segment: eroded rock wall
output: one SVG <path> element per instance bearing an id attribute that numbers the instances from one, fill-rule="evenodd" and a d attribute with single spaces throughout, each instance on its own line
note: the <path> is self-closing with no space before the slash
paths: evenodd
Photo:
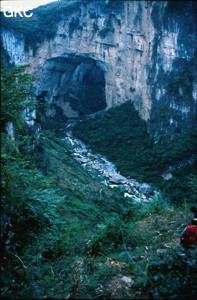
<path id="1" fill-rule="evenodd" d="M 71 100 L 68 99 L 68 93 L 61 90 L 67 91 L 70 85 L 76 84 L 76 74 L 79 69 L 82 77 L 86 78 L 87 72 L 82 71 L 83 67 L 88 69 L 91 64 L 98 68 L 103 75 L 104 79 L 103 85 L 106 104 L 107 109 L 127 101 L 132 101 L 142 118 L 147 121 L 148 129 L 155 140 L 159 142 L 161 135 L 170 138 L 188 131 L 195 126 L 196 108 L 196 75 L 194 58 L 196 49 L 195 39 L 196 35 L 195 26 L 196 21 L 195 2 L 189 1 L 178 2 L 164 1 L 85 1 L 78 4 L 77 9 L 72 10 L 59 21 L 56 36 L 52 39 L 43 41 L 38 47 L 35 56 L 32 49 L 24 53 L 25 62 L 31 65 L 29 71 L 38 78 L 37 87 L 37 95 L 47 94 L 47 101 L 58 104 L 66 115 L 78 117 L 79 113 L 76 106 L 72 107 L 72 100 L 78 97 L 75 93 Z M 106 108 L 104 104 L 101 108 Z M 52 109 L 49 114 L 53 114 Z"/>

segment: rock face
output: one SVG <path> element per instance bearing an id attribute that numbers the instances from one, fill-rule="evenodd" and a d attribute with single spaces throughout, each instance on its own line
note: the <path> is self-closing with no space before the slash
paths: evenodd
<path id="1" fill-rule="evenodd" d="M 17 66 L 24 65 L 25 63 L 25 43 L 24 36 L 20 33 L 15 30 L 11 29 L 4 29 L 3 27 L 2 32 L 2 39 L 3 45 L 8 54 L 10 59 L 9 63 Z"/>
<path id="2" fill-rule="evenodd" d="M 163 137 L 167 139 L 187 132 L 195 126 L 197 91 L 195 60 L 194 59 L 196 48 L 195 40 L 196 34 L 195 27 L 196 20 L 195 9 L 197 4 L 193 1 L 182 2 L 160 1 L 80 1 L 72 9 L 68 5 L 68 12 L 58 20 L 56 35 L 51 40 L 44 39 L 38 46 L 35 54 L 31 48 L 26 52 L 21 48 L 21 55 L 24 59 L 25 63 L 30 64 L 29 72 L 35 75 L 38 79 L 36 92 L 38 97 L 43 97 L 48 104 L 46 115 L 56 118 L 60 115 L 70 118 L 76 118 L 121 104 L 126 101 L 132 101 L 142 118 L 147 121 L 148 131 L 157 142 Z M 13 57 L 13 51 L 6 41 L 8 34 L 7 29 L 3 34 L 3 43 L 10 56 Z"/>

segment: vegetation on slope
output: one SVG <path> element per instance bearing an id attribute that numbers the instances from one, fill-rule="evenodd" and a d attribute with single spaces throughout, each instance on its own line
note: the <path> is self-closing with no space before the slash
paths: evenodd
<path id="1" fill-rule="evenodd" d="M 94 151 L 101 153 L 116 165 L 121 174 L 138 180 L 138 181 L 150 183 L 162 189 L 166 197 L 175 202 L 194 200 L 196 195 L 195 185 L 191 185 L 191 181 L 195 182 L 196 174 L 196 166 L 195 159 L 190 162 L 191 157 L 195 157 L 197 146 L 196 131 L 192 131 L 186 135 L 178 137 L 167 144 L 154 143 L 147 131 L 146 123 L 139 117 L 138 113 L 131 102 L 127 102 L 118 107 L 109 110 L 93 118 L 88 118 L 75 125 L 73 131 L 74 135 L 85 142 Z M 166 181 L 161 177 L 168 173 L 172 173 L 173 177 Z"/>
<path id="2" fill-rule="evenodd" d="M 189 207 L 191 203 L 180 204 L 178 208 L 169 205 L 162 196 L 156 196 L 148 203 L 137 203 L 131 198 L 125 198 L 122 190 L 118 188 L 114 190 L 102 183 L 102 178 L 98 178 L 96 173 L 90 174 L 71 157 L 72 148 L 51 130 L 42 130 L 35 135 L 25 123 L 19 120 L 18 116 L 27 98 L 27 94 L 22 95 L 18 89 L 13 83 L 20 79 L 20 87 L 26 89 L 27 78 L 31 88 L 31 77 L 16 69 L 11 69 L 9 73 L 9 90 L 5 80 L 3 86 L 5 100 L 8 92 L 19 104 L 12 113 L 12 106 L 6 106 L 6 111 L 2 112 L 4 117 L 2 126 L 1 181 L 2 198 L 1 233 L 2 252 L 1 267 L 1 298 L 82 298 L 89 299 L 96 298 L 111 299 L 118 298 L 147 299 L 149 293 L 154 300 L 160 297 L 177 299 L 195 295 L 196 278 L 194 272 L 196 264 L 196 252 L 192 253 L 191 266 L 176 254 L 181 249 L 179 245 L 179 234 L 190 220 Z M 5 131 L 5 120 L 14 122 L 16 135 L 14 141 Z M 123 281 L 123 276 L 130 277 L 130 284 Z M 4 79 L 8 71 L 3 69 L 2 74 Z M 174 272 L 174 264 L 179 268 L 179 272 Z"/>

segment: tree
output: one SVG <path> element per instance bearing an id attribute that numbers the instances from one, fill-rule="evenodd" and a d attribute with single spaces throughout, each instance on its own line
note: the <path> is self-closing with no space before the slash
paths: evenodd
<path id="1" fill-rule="evenodd" d="M 35 106 L 35 99 L 33 96 L 33 83 L 35 79 L 30 75 L 25 72 L 27 65 L 24 66 L 16 67 L 10 69 L 2 68 L 1 71 L 1 124 L 5 124 L 8 122 L 12 122 L 16 125 L 20 121 L 21 117 L 21 112 L 28 107 L 32 107 Z"/>

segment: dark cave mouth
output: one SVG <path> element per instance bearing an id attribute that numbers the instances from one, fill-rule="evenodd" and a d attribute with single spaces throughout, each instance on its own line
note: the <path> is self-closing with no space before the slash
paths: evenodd
<path id="1" fill-rule="evenodd" d="M 107 107 L 105 93 L 105 79 L 104 72 L 97 64 L 95 60 L 70 55 L 67 57 L 60 57 L 47 60 L 44 65 L 39 82 L 40 89 L 39 89 L 37 98 L 43 99 L 45 104 L 44 114 L 48 117 L 54 119 L 54 121 L 59 121 L 64 122 L 70 119 L 78 119 L 98 112 L 103 110 Z"/>
<path id="2" fill-rule="evenodd" d="M 81 62 L 77 67 L 74 72 L 68 88 L 68 94 L 69 102 L 71 107 L 74 111 L 78 111 L 80 117 L 98 112 L 106 108 L 105 89 L 105 83 L 104 72 L 97 65 Z"/>

